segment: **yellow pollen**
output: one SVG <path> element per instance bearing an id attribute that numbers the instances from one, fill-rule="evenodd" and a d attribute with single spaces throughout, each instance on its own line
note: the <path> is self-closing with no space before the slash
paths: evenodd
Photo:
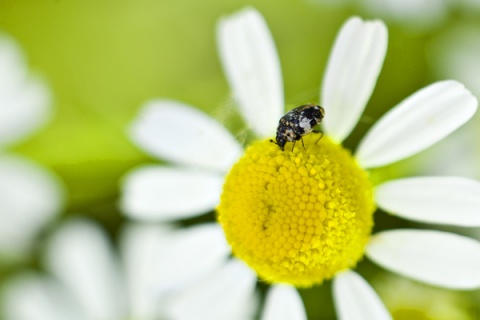
<path id="1" fill-rule="evenodd" d="M 298 141 L 292 153 L 292 143 L 288 143 L 283 151 L 276 145 L 267 140 L 255 143 L 247 149 L 245 154 L 231 170 L 224 185 L 220 204 L 217 209 L 218 217 L 235 256 L 243 260 L 255 270 L 263 280 L 273 283 L 278 282 L 289 283 L 298 287 L 307 287 L 331 278 L 339 271 L 354 267 L 363 255 L 365 246 L 369 239 L 373 223 L 374 204 L 371 184 L 366 174 L 357 164 L 350 153 L 324 136 L 321 140 L 316 133 L 303 137 L 305 148 Z"/>

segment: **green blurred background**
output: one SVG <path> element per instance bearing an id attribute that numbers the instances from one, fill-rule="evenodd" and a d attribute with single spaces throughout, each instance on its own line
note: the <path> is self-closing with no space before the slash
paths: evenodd
<path id="1" fill-rule="evenodd" d="M 54 170 L 66 184 L 69 199 L 63 217 L 79 214 L 90 216 L 114 233 L 122 219 L 117 207 L 122 176 L 130 169 L 142 163 L 155 162 L 130 143 L 127 133 L 128 127 L 144 102 L 157 97 L 177 99 L 195 106 L 220 119 L 228 118 L 231 107 L 229 89 L 221 69 L 216 48 L 215 29 L 218 18 L 251 4 L 263 14 L 271 30 L 280 56 L 288 108 L 319 100 L 318 93 L 326 62 L 336 34 L 343 22 L 351 15 L 360 15 L 365 18 L 378 18 L 356 1 L 331 6 L 320 1 L 200 1 L 176 0 L 0 0 L 0 29 L 12 35 L 24 49 L 32 70 L 42 75 L 51 86 L 55 97 L 55 117 L 39 134 L 13 150 Z M 428 57 L 433 39 L 459 24 L 478 26 L 479 15 L 465 14 L 459 3 L 450 2 L 442 19 L 426 28 L 418 28 L 393 20 L 386 20 L 389 31 L 388 53 L 374 93 L 360 123 L 345 144 L 354 149 L 359 139 L 377 118 L 408 95 L 443 76 L 433 66 Z M 317 289 L 302 292 L 311 319 L 334 318 L 328 284 Z M 384 216 L 382 221 L 375 222 L 383 228 L 405 225 L 401 220 Z M 360 272 L 368 277 L 378 273 L 378 268 L 365 262 L 360 265 Z M 390 171 L 399 174 L 407 170 L 400 165 Z M 234 120 L 231 128 L 240 128 Z"/>

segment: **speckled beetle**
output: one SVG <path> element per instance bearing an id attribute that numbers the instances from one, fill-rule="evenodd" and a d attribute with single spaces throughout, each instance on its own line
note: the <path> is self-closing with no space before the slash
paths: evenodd
<path id="1" fill-rule="evenodd" d="M 316 125 L 320 124 L 324 117 L 324 110 L 321 106 L 312 104 L 306 104 L 298 107 L 286 113 L 279 121 L 276 134 L 276 141 L 271 140 L 271 142 L 276 143 L 280 148 L 283 151 L 287 142 L 294 142 L 292 149 L 294 148 L 296 141 L 301 140 L 303 136 L 311 133 Z"/>

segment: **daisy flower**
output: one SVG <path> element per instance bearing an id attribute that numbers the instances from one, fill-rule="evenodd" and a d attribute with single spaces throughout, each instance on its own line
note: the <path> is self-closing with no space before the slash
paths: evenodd
<path id="1" fill-rule="evenodd" d="M 45 224 L 61 209 L 63 202 L 63 191 L 57 178 L 46 169 L 25 158 L 8 153 L 8 147 L 21 142 L 44 125 L 50 117 L 51 109 L 51 94 L 49 89 L 43 81 L 29 73 L 25 59 L 20 49 L 14 40 L 6 35 L 0 33 L 0 99 L 0 221 L 0 261 L 20 258 L 29 252 L 35 237 Z"/>
<path id="2" fill-rule="evenodd" d="M 150 154 L 169 161 L 171 165 L 152 165 L 134 170 L 126 177 L 123 188 L 122 208 L 133 219 L 167 222 L 199 215 L 216 208 L 220 225 L 212 230 L 218 234 L 220 226 L 235 258 L 232 263 L 225 252 L 223 259 L 213 259 L 223 248 L 195 245 L 182 251 L 178 247 L 162 269 L 189 269 L 193 284 L 184 283 L 166 309 L 171 319 L 224 319 L 235 304 L 253 300 L 255 279 L 248 270 L 238 269 L 223 286 L 214 275 L 222 273 L 239 259 L 243 261 L 264 281 L 272 284 L 263 311 L 263 319 L 306 319 L 305 311 L 295 287 L 309 287 L 333 278 L 333 295 L 339 319 L 389 319 L 389 314 L 374 291 L 362 277 L 353 270 L 363 255 L 389 270 L 426 283 L 453 289 L 472 289 L 480 286 L 480 242 L 461 236 L 433 230 L 391 230 L 372 235 L 373 215 L 377 206 L 393 214 L 415 221 L 466 226 L 480 226 L 480 184 L 475 181 L 453 177 L 419 177 L 396 180 L 377 185 L 369 178 L 371 170 L 411 156 L 445 137 L 466 122 L 476 111 L 477 101 L 463 85 L 454 81 L 443 81 L 432 84 L 408 97 L 381 118 L 364 137 L 353 156 L 340 144 L 354 128 L 374 88 L 387 49 L 387 30 L 382 22 L 351 18 L 343 26 L 335 42 L 324 77 L 320 95 L 325 114 L 323 138 L 313 133 L 303 137 L 303 145 L 288 143 L 283 151 L 271 141 L 284 108 L 283 87 L 279 61 L 271 35 L 261 15 L 253 9 L 246 9 L 220 21 L 218 28 L 219 51 L 226 74 L 241 113 L 259 139 L 242 152 L 241 146 L 220 124 L 194 108 L 176 101 L 157 100 L 147 103 L 134 123 L 131 132 L 133 141 Z M 205 266 L 211 260 L 211 272 L 197 270 L 197 265 Z M 200 235 L 190 243 L 202 242 Z M 190 227 L 190 233 L 201 227 Z"/>
<path id="3" fill-rule="evenodd" d="M 129 224 L 122 231 L 120 237 L 120 255 L 113 247 L 106 233 L 95 223 L 85 219 L 75 218 L 63 223 L 48 240 L 42 261 L 46 273 L 27 272 L 9 280 L 3 289 L 1 311 L 5 320 L 34 320 L 39 319 L 60 320 L 93 319 L 110 320 L 129 319 L 150 320 L 159 319 L 158 301 L 155 300 L 155 290 L 152 286 L 156 270 L 160 261 L 157 254 L 159 250 L 163 252 L 166 244 L 162 236 L 167 233 L 166 228 L 153 225 Z"/>

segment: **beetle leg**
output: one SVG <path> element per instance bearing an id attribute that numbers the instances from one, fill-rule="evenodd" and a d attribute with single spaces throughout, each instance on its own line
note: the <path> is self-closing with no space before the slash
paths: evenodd
<path id="1" fill-rule="evenodd" d="M 312 132 L 316 133 L 320 133 L 320 136 L 316 142 L 317 145 L 319 141 L 323 138 L 324 134 L 324 132 L 319 130 L 320 131 L 315 131 L 315 130 Z"/>

